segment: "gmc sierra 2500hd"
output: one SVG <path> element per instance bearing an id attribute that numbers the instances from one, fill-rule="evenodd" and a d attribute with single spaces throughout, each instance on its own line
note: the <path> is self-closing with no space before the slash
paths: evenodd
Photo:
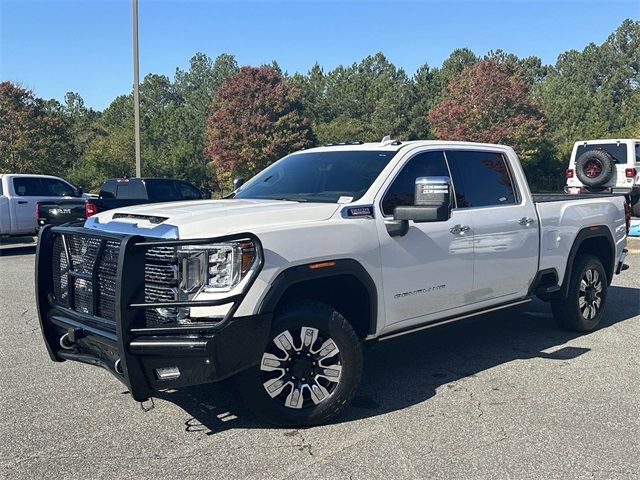
<path id="1" fill-rule="evenodd" d="M 251 179 L 226 199 L 185 202 L 118 209 L 93 216 L 80 227 L 45 227 L 41 232 L 37 255 L 37 300 L 42 331 L 52 361 L 72 360 L 102 366 L 127 385 L 135 401 L 147 400 L 158 390 L 216 381 L 235 375 L 247 404 L 269 421 L 285 425 L 318 424 L 348 405 L 358 386 L 363 366 L 362 342 L 387 338 L 484 313 L 525 304 L 536 295 L 550 302 L 555 317 L 562 327 L 589 332 L 600 322 L 613 275 L 624 269 L 628 213 L 623 196 L 532 195 L 515 152 L 509 146 L 435 141 L 402 142 L 387 140 L 379 144 L 361 142 L 315 148 L 288 155 Z"/>

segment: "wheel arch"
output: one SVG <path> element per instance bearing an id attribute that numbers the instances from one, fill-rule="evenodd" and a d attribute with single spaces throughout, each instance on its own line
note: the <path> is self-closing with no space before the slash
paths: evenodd
<path id="1" fill-rule="evenodd" d="M 362 339 L 376 331 L 378 314 L 378 299 L 376 285 L 367 271 L 356 259 L 336 259 L 295 266 L 283 271 L 275 278 L 260 305 L 258 314 L 274 313 L 289 300 L 308 299 L 314 299 L 331 305 L 349 320 L 357 334 Z M 319 268 L 312 268 L 317 265 L 326 265 Z"/>
<path id="2" fill-rule="evenodd" d="M 611 283 L 615 271 L 616 249 L 612 234 L 606 226 L 599 225 L 584 228 L 578 232 L 570 251 L 566 267 L 561 288 L 562 296 L 566 295 L 573 269 L 577 258 L 582 255 L 590 254 L 599 258 L 607 274 L 608 283 Z"/>

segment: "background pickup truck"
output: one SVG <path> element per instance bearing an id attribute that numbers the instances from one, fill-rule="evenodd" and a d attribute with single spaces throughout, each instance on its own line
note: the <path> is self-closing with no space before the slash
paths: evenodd
<path id="1" fill-rule="evenodd" d="M 629 212 L 623 196 L 532 195 L 515 151 L 500 145 L 428 141 L 400 142 L 386 139 L 382 142 L 327 146 L 293 153 L 259 173 L 226 199 L 123 208 L 93 216 L 81 227 L 47 227 L 41 232 L 37 258 L 37 300 L 44 339 L 53 361 L 73 360 L 103 366 L 125 384 L 136 401 L 146 400 L 157 390 L 217 381 L 234 375 L 248 405 L 271 422 L 289 425 L 321 423 L 347 405 L 357 390 L 363 367 L 362 345 L 366 341 L 382 340 L 489 312 L 526 305 L 535 295 L 550 302 L 554 316 L 563 328 L 590 332 L 601 322 L 612 277 L 624 269 Z"/>
<path id="2" fill-rule="evenodd" d="M 60 178 L 46 175 L 16 174 L 0 174 L 0 236 L 22 236 L 33 235 L 37 232 L 36 213 L 36 206 L 38 201 L 50 201 L 67 200 L 76 197 L 78 201 L 82 202 L 83 193 L 79 188 Z"/>
<path id="3" fill-rule="evenodd" d="M 72 200 L 66 199 L 54 199 L 38 202 L 37 211 L 37 223 L 39 228 L 48 225 L 60 225 L 71 222 L 82 221 L 94 214 L 120 207 L 151 203 L 185 200 L 197 200 L 203 198 L 203 194 L 193 185 L 186 181 L 160 178 L 119 178 L 107 180 L 103 185 L 97 198 L 85 198 Z"/>

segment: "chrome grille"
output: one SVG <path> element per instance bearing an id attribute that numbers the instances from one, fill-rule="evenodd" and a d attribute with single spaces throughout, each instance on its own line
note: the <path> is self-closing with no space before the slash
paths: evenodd
<path id="1" fill-rule="evenodd" d="M 145 301 L 150 303 L 161 302 L 172 302 L 176 301 L 177 297 L 177 290 L 174 288 L 169 288 L 157 287 L 147 284 L 145 287 Z"/>
<path id="2" fill-rule="evenodd" d="M 178 267 L 175 247 L 155 247 L 150 249 L 146 252 L 145 275 L 145 302 L 151 303 L 174 302 L 178 300 L 177 287 L 178 280 L 177 277 Z M 156 309 L 147 309 L 145 313 L 146 323 L 150 327 L 161 326 L 171 322 L 171 320 L 160 315 Z"/>
<path id="3" fill-rule="evenodd" d="M 172 262 L 176 260 L 176 251 L 175 247 L 155 247 L 148 250 L 146 254 L 146 257 L 148 261 L 158 260 L 162 262 Z"/>
<path id="4" fill-rule="evenodd" d="M 145 282 L 153 283 L 157 283 L 165 285 L 174 285 L 177 281 L 177 265 L 171 264 L 147 264 L 145 266 Z"/>

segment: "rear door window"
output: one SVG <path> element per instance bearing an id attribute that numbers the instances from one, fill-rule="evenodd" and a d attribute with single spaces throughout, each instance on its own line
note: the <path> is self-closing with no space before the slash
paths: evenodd
<path id="1" fill-rule="evenodd" d="M 36 177 L 15 177 L 13 180 L 13 185 L 16 195 L 21 196 L 44 196 L 46 195 L 40 178 Z"/>
<path id="2" fill-rule="evenodd" d="M 509 205 L 517 203 L 516 196 L 510 173 L 505 159 L 502 153 L 477 151 L 464 151 L 446 150 L 446 156 L 452 175 L 458 208 L 467 208 Z"/>
<path id="3" fill-rule="evenodd" d="M 588 151 L 597 150 L 604 151 L 613 157 L 618 164 L 627 164 L 627 144 L 621 143 L 620 144 L 616 143 L 579 145 L 576 151 L 576 160 L 583 154 Z"/>

